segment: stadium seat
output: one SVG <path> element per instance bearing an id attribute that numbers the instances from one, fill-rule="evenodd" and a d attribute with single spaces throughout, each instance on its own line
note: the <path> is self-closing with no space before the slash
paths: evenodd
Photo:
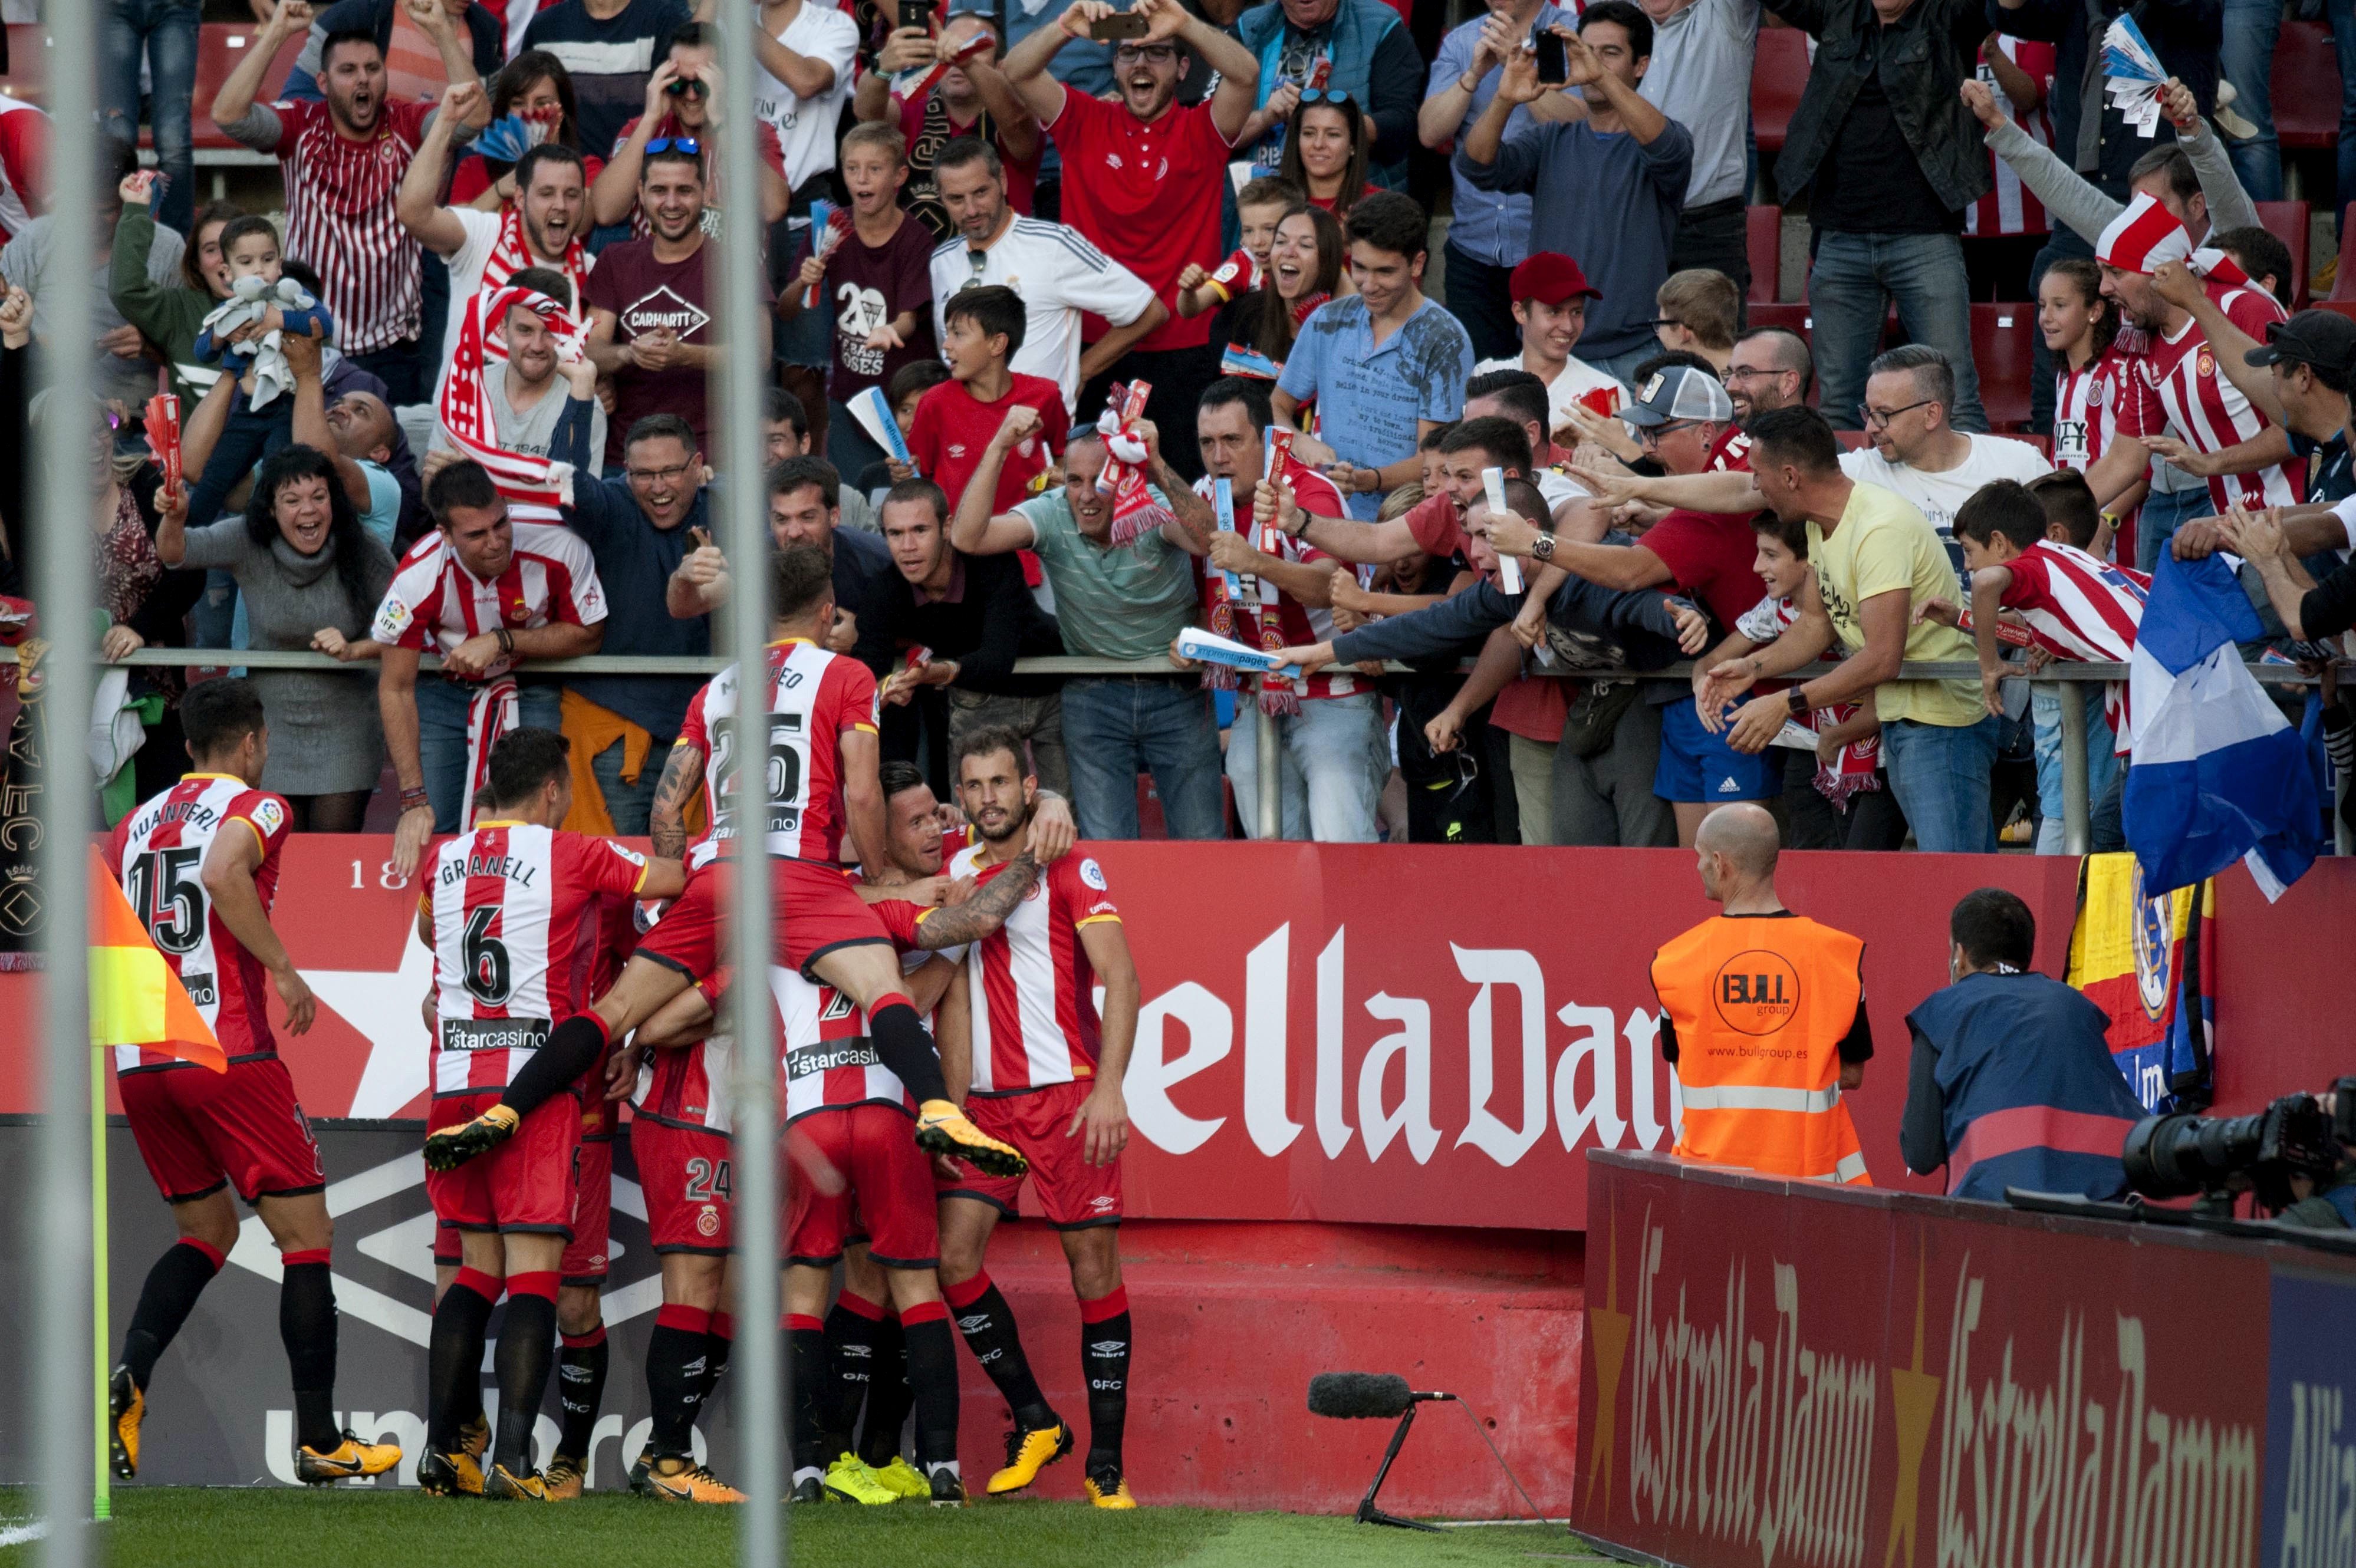
<path id="1" fill-rule="evenodd" d="M 1779 296 L 1782 208 L 1778 206 L 1751 205 L 1746 208 L 1746 252 L 1751 274 L 1747 300 L 1753 304 L 1776 302 Z"/>
<path id="2" fill-rule="evenodd" d="M 1752 116 L 1758 149 L 1764 154 L 1782 150 L 1790 121 L 1795 111 L 1810 69 L 1807 35 L 1794 28 L 1762 27 L 1759 29 L 1751 84 Z"/>
<path id="3" fill-rule="evenodd" d="M 1981 399 L 1991 430 L 2006 433 L 2030 420 L 2033 380 L 2033 350 L 2037 340 L 2036 306 L 2026 303 L 1974 303 L 1971 306 L 1971 341 L 1974 358 L 1978 369 Z"/>
<path id="4" fill-rule="evenodd" d="M 1813 323 L 1810 307 L 1804 301 L 1791 303 L 1752 303 L 1747 308 L 1747 323 L 1751 327 L 1774 326 L 1786 328 L 1807 338 Z"/>
<path id="5" fill-rule="evenodd" d="M 2329 148 L 2337 145 L 2341 92 L 2334 50 L 2323 23 L 2287 20 L 2283 24 L 2273 62 L 2271 94 L 2280 144 L 2284 151 Z"/>
<path id="6" fill-rule="evenodd" d="M 2051 436 L 2030 433 L 2021 433 L 2009 436 L 2009 439 L 2019 440 L 2035 447 L 2042 456 L 2050 460 L 2052 454 L 2052 442 Z"/>
<path id="7" fill-rule="evenodd" d="M 48 45 L 45 28 L 39 24 L 18 24 L 7 26 L 8 69 L 5 77 L 0 77 L 0 91 L 27 102 L 45 104 L 48 71 Z"/>
<path id="8" fill-rule="evenodd" d="M 2262 226 L 2285 241 L 2291 254 L 2292 265 L 2293 310 L 2307 308 L 2308 302 L 2308 277 L 2310 203 L 2304 201 L 2254 202 Z"/>
<path id="9" fill-rule="evenodd" d="M 2316 302 L 2320 303 L 2356 301 L 2356 266 L 2343 264 L 2336 269 L 2333 286 L 2328 302 Z M 2342 233 L 2356 226 L 2356 202 L 2351 202 L 2342 219 Z"/>
<path id="10" fill-rule="evenodd" d="M 2356 320 L 2356 299 L 2335 298 L 2317 302 L 2318 308 L 2326 309 Z"/>
<path id="11" fill-rule="evenodd" d="M 230 23 L 206 23 L 200 29 L 194 97 L 193 142 L 202 162 L 204 153 L 237 147 L 212 122 L 209 109 L 222 84 L 243 59 L 258 32 L 252 25 Z M 273 96 L 282 88 L 303 48 L 304 37 L 299 35 L 286 41 L 264 79 L 264 96 Z"/>

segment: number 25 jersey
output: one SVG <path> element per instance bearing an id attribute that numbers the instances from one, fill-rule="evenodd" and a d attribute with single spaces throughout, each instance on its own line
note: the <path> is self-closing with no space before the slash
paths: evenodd
<path id="1" fill-rule="evenodd" d="M 225 774 L 193 773 L 121 819 L 111 836 L 107 858 L 132 906 L 231 1061 L 278 1054 L 266 1013 L 271 988 L 267 972 L 218 918 L 201 880 L 204 859 L 221 830 L 252 831 L 263 852 L 254 882 L 264 912 L 272 908 L 289 819 L 284 800 Z M 114 1051 L 118 1073 L 182 1068 L 194 1064 L 140 1046 L 120 1046 Z"/>
<path id="2" fill-rule="evenodd" d="M 585 1010 L 599 950 L 602 905 L 637 894 L 648 871 L 645 859 L 610 840 L 516 822 L 487 822 L 455 838 L 437 852 L 424 893 L 434 923 L 438 1033 L 434 1047 L 433 1093 L 436 1098 L 504 1090 L 555 1026 Z"/>
<path id="3" fill-rule="evenodd" d="M 768 850 L 776 857 L 837 864 L 846 822 L 839 741 L 841 735 L 856 731 L 878 732 L 878 695 L 873 675 L 858 660 L 829 652 L 803 638 L 773 643 L 766 651 L 769 694 L 765 765 Z M 678 741 L 704 753 L 703 798 L 711 831 L 689 851 L 688 864 L 701 868 L 726 849 L 734 831 L 735 773 L 744 753 L 740 726 L 741 669 L 731 665 L 695 695 L 684 717 Z"/>

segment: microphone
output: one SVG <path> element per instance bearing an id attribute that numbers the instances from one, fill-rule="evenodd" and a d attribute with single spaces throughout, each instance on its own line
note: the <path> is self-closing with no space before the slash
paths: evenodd
<path id="1" fill-rule="evenodd" d="M 1330 1372 L 1314 1375 L 1309 1385 L 1308 1408 L 1311 1414 L 1341 1419 L 1397 1419 L 1406 1415 L 1414 1403 L 1455 1399 L 1451 1393 L 1413 1391 L 1404 1378 L 1394 1374 L 1375 1374 L 1360 1372 Z"/>

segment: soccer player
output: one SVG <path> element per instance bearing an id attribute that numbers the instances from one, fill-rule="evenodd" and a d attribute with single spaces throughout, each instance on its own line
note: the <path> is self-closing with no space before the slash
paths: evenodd
<path id="1" fill-rule="evenodd" d="M 1001 930 L 973 944 L 966 955 L 970 1028 L 961 1028 L 954 1008 L 945 1012 L 940 1046 L 945 1073 L 989 1134 L 1012 1143 L 1029 1161 L 1042 1211 L 1060 1233 L 1079 1305 L 1091 1429 L 1085 1490 L 1098 1508 L 1134 1509 L 1121 1460 L 1131 1332 L 1116 1242 L 1122 1203 L 1119 1157 L 1130 1130 L 1121 1085 L 1138 1022 L 1139 984 L 1119 916 L 1098 862 L 1078 854 L 1057 860 L 1045 876 L 1045 896 L 1023 900 Z M 991 1496 L 1021 1490 L 1074 1446 L 1071 1430 L 1048 1405 L 1030 1370 L 1011 1310 L 982 1268 L 989 1238 L 1001 1216 L 1012 1216 L 1022 1179 L 966 1168 L 940 1180 L 941 1285 L 968 1345 L 1014 1412 L 1006 1463 L 986 1484 Z M 954 762 L 962 806 L 982 840 L 954 859 L 952 874 L 975 873 L 983 893 L 1021 858 L 1037 787 L 1024 768 L 1020 739 L 1004 728 L 984 727 L 965 736 Z M 1099 978 L 1107 995 L 1101 1022 L 1093 997 Z"/>
<path id="2" fill-rule="evenodd" d="M 755 756 L 768 784 L 766 848 L 782 961 L 843 993 L 866 1014 L 880 1058 L 919 1099 L 916 1140 L 931 1153 L 961 1155 L 983 1169 L 1020 1176 L 1024 1162 L 1011 1147 L 980 1133 L 947 1093 L 929 1035 L 906 995 L 887 933 L 842 873 L 838 859 L 846 831 L 866 872 L 877 873 L 884 863 L 882 800 L 877 782 L 877 687 L 865 667 L 822 646 L 835 618 L 830 558 L 821 549 L 801 545 L 774 554 L 775 620 L 768 660 L 766 741 Z M 686 850 L 681 812 L 700 789 L 712 830 L 689 852 L 690 886 L 591 1011 L 560 1022 L 546 1042 L 548 1054 L 470 1121 L 428 1137 L 426 1163 L 448 1168 L 512 1138 L 526 1114 L 587 1072 L 605 1047 L 719 965 L 720 913 L 726 901 L 723 850 L 734 841 L 741 673 L 732 666 L 694 697 L 656 794 L 653 839 L 658 856 Z"/>
<path id="3" fill-rule="evenodd" d="M 132 906 L 229 1057 L 225 1074 L 139 1045 L 115 1049 L 120 1095 L 136 1143 L 180 1232 L 146 1277 L 110 1383 L 110 1441 L 114 1474 L 127 1480 L 136 1474 L 145 1394 L 155 1365 L 235 1243 L 240 1224 L 228 1189 L 258 1211 L 283 1256 L 280 1328 L 294 1383 L 296 1478 L 314 1485 L 386 1472 L 402 1458 L 397 1445 L 363 1443 L 334 1424 L 337 1326 L 329 1262 L 333 1228 L 325 1202 L 325 1172 L 267 1018 L 268 994 L 274 989 L 294 1036 L 312 1027 L 316 1003 L 269 923 L 289 820 L 285 800 L 260 789 L 269 738 L 261 697 L 248 680 L 222 678 L 195 684 L 182 701 L 182 727 L 195 772 L 124 817 L 111 834 L 106 859 Z"/>
<path id="4" fill-rule="evenodd" d="M 438 1021 L 428 1126 L 438 1129 L 472 1121 L 546 1044 L 555 1020 L 579 1015 L 600 935 L 600 902 L 624 898 L 666 899 L 681 891 L 685 876 L 676 860 L 649 860 L 612 842 L 557 830 L 573 805 L 567 741 L 553 731 L 527 727 L 502 737 L 488 759 L 490 814 L 437 851 L 420 898 L 419 932 L 435 950 Z M 428 1169 L 428 1190 L 436 1214 L 461 1231 L 462 1267 L 436 1309 L 430 1344 L 428 1438 L 417 1479 L 425 1491 L 533 1501 L 556 1500 L 546 1478 L 531 1466 L 531 1438 L 550 1371 L 562 1262 L 574 1220 L 581 1104 L 568 1097 L 540 1105 L 487 1157 L 456 1169 Z M 496 1354 L 501 1411 L 487 1474 L 462 1450 L 458 1429 L 476 1411 L 476 1385 L 488 1317 L 503 1288 L 510 1299 Z"/>

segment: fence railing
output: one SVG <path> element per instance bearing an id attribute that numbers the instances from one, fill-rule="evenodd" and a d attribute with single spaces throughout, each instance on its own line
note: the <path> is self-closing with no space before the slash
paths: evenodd
<path id="1" fill-rule="evenodd" d="M 238 667 L 249 669 L 359 670 L 368 667 L 365 661 L 343 662 L 308 650 L 240 650 L 150 647 L 107 663 L 131 667 Z M 2065 853 L 2083 855 L 2091 849 L 2091 807 L 2086 714 L 2081 702 L 2061 701 Z M 597 654 L 565 659 L 525 661 L 515 667 L 530 673 L 597 675 L 712 675 L 728 663 L 720 657 Z M 1017 675 L 1083 677 L 1175 676 L 1183 673 L 1163 657 L 1123 661 L 1068 656 L 1020 658 L 1012 667 Z M 2126 664 L 2055 660 L 2035 675 L 2018 676 L 2034 686 L 2062 688 L 2129 679 Z M 1690 680 L 1694 665 L 1682 661 L 1656 671 L 1535 668 L 1541 677 L 1613 681 Z M 1264 837 L 1274 837 L 1280 811 L 1280 772 L 1276 767 L 1261 767 L 1255 812 Z M 1898 678 L 1979 681 L 1976 662 L 1905 662 Z M 2289 665 L 2254 663 L 2246 667 L 2263 685 L 2312 685 L 2318 677 Z M 1280 756 L 1273 716 L 1260 713 L 1260 757 Z M 1815 678 L 1837 667 L 1817 662 L 1777 678 L 1789 681 Z M 0 647 L 0 663 L 16 662 L 16 649 Z M 437 670 L 440 659 L 428 655 L 421 667 Z M 2345 854 L 2352 848 L 2342 829 L 2339 849 Z M 2342 664 L 2343 676 L 2356 674 L 2356 664 Z M 1391 663 L 1386 669 L 1405 674 L 1406 667 Z"/>

